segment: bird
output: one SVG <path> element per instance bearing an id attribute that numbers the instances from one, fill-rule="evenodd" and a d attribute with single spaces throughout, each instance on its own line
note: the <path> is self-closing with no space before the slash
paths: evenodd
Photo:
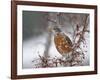
<path id="1" fill-rule="evenodd" d="M 63 57 L 68 58 L 70 55 L 72 51 L 72 47 L 73 47 L 71 39 L 67 36 L 69 35 L 67 35 L 61 30 L 62 29 L 58 27 L 54 27 L 53 26 L 52 31 L 54 34 L 54 43 L 57 50 Z"/>

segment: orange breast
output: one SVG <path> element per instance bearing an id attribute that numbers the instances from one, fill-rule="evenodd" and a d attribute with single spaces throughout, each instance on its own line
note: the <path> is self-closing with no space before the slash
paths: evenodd
<path id="1" fill-rule="evenodd" d="M 72 49 L 65 39 L 61 34 L 56 34 L 58 35 L 54 37 L 54 39 L 55 45 L 59 53 L 61 53 L 61 54 L 70 52 Z"/>

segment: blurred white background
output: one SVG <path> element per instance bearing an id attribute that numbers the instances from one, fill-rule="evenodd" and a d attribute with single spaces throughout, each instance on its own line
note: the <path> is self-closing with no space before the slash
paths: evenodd
<path id="1" fill-rule="evenodd" d="M 0 80 L 10 80 L 10 75 L 11 73 L 10 74 L 11 68 L 10 70 L 11 66 L 11 4 L 10 0 L 0 0 Z M 88 75 L 74 76 L 60 77 L 50 78 L 46 78 L 32 79 L 33 80 L 86 80 L 84 79 L 89 80 L 100 80 L 100 63 L 98 62 L 98 71 L 99 74 L 97 75 Z M 94 5 L 98 5 L 98 21 L 100 21 L 100 1 L 98 0 L 50 0 L 47 2 L 54 2 L 63 3 L 67 3 L 82 4 L 87 4 Z M 99 22 L 98 27 L 98 34 L 100 34 L 100 26 L 99 28 L 100 24 Z M 100 44 L 99 46 L 100 42 L 98 42 L 98 47 L 99 51 L 98 54 L 100 51 Z M 42 1 L 46 2 L 47 0 L 35 0 L 37 1 Z M 99 61 L 100 61 L 100 59 L 98 56 L 98 61 Z M 100 37 L 98 38 L 99 40 L 97 41 L 100 41 Z M 97 55 L 100 56 L 100 54 Z M 36 1 L 34 0 L 32 0 L 34 1 Z"/>

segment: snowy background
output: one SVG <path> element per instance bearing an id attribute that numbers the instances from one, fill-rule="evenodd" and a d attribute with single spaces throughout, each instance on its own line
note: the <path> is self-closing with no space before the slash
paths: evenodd
<path id="1" fill-rule="evenodd" d="M 48 31 L 48 26 L 50 25 L 54 25 L 53 23 L 48 21 L 47 18 L 48 14 L 50 18 L 56 18 L 54 17 L 57 13 L 40 12 L 28 11 L 23 11 L 23 61 L 22 59 L 23 63 L 23 68 L 33 68 L 36 63 L 31 61 L 36 60 L 40 59 L 39 58 L 39 55 L 44 56 L 44 52 L 46 48 L 47 42 L 48 36 L 49 38 Z M 72 41 L 72 38 L 73 30 L 71 26 L 75 26 L 76 23 L 80 25 L 84 24 L 83 23 L 81 19 L 86 15 L 88 14 L 83 14 L 67 13 L 62 13 L 63 15 L 61 19 L 60 20 L 61 24 L 63 27 L 62 26 L 62 31 L 69 36 Z M 51 39 L 49 51 L 48 49 L 48 55 L 51 57 L 55 57 L 55 56 L 59 58 L 63 57 L 61 56 L 63 55 L 60 55 L 56 48 L 53 40 L 54 36 L 55 35 L 51 34 L 50 39 Z M 85 59 L 83 63 L 85 66 L 88 65 L 89 65 L 89 56 L 90 54 L 89 49 L 90 51 L 89 46 L 89 35 L 87 34 L 85 34 L 86 41 L 87 45 L 88 46 L 82 49 L 87 51 L 87 53 L 85 53 Z M 73 18 L 73 20 L 70 19 Z M 89 24 L 88 27 L 89 29 Z M 63 18 L 64 16 L 64 20 Z"/>

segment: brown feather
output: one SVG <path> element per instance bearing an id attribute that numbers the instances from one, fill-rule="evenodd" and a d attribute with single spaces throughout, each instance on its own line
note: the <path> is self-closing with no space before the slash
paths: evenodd
<path id="1" fill-rule="evenodd" d="M 71 46 L 73 45 L 69 44 L 69 41 L 66 40 L 64 35 L 63 35 L 59 33 L 58 34 L 54 36 L 54 39 L 55 45 L 59 53 L 64 54 L 62 53 L 66 53 L 66 54 L 72 50 Z"/>

